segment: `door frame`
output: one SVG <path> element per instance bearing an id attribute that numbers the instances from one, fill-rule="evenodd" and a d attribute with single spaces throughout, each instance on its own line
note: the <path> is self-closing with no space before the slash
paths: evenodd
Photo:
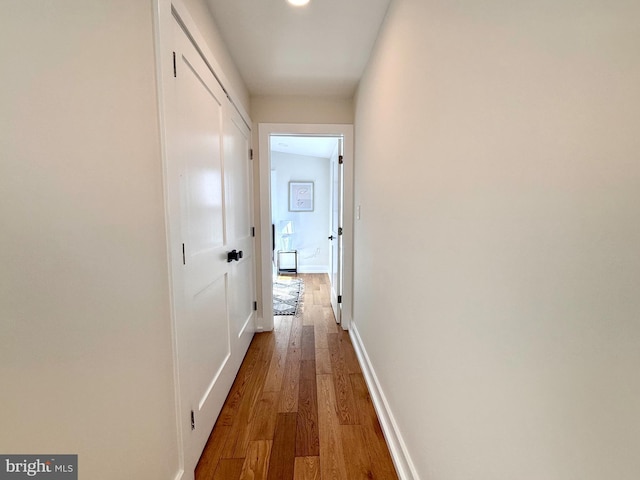
<path id="1" fill-rule="evenodd" d="M 273 288 L 271 258 L 272 253 L 271 236 L 271 169 L 270 136 L 275 135 L 327 136 L 343 137 L 344 141 L 344 165 L 343 242 L 342 325 L 343 330 L 349 330 L 353 315 L 353 257 L 354 207 L 354 129 L 352 124 L 302 124 L 258 123 L 259 165 L 259 202 L 260 224 L 259 240 L 260 264 L 259 273 L 262 305 L 262 316 L 258 320 L 257 331 L 270 331 L 274 329 L 273 306 Z"/>

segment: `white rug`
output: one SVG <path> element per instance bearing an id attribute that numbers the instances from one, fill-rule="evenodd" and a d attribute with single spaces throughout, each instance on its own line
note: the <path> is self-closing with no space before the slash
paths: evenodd
<path id="1" fill-rule="evenodd" d="M 287 278 L 279 277 L 274 283 L 273 303 L 274 315 L 298 315 L 300 309 L 301 299 L 304 283 L 301 278 Z"/>

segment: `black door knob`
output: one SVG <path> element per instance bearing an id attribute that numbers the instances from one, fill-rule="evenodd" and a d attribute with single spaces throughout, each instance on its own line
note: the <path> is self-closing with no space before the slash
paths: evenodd
<path id="1" fill-rule="evenodd" d="M 235 249 L 227 253 L 227 262 L 229 263 L 235 260 L 235 261 L 239 261 L 239 259 L 243 258 L 243 252 L 241 251 L 236 251 Z"/>
<path id="2" fill-rule="evenodd" d="M 329 240 L 333 240 L 335 237 L 332 235 L 328 237 Z"/>

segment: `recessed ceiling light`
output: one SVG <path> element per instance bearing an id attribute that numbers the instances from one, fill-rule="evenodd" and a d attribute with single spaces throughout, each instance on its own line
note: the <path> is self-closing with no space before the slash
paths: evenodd
<path id="1" fill-rule="evenodd" d="M 308 4 L 310 0 L 287 0 L 289 4 L 293 5 L 294 6 L 303 6 Z"/>

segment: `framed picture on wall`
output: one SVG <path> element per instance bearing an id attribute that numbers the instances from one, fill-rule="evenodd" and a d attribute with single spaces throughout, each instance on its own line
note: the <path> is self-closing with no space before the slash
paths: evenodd
<path id="1" fill-rule="evenodd" d="M 314 182 L 310 181 L 289 181 L 289 211 L 294 212 L 312 212 L 314 209 Z"/>

